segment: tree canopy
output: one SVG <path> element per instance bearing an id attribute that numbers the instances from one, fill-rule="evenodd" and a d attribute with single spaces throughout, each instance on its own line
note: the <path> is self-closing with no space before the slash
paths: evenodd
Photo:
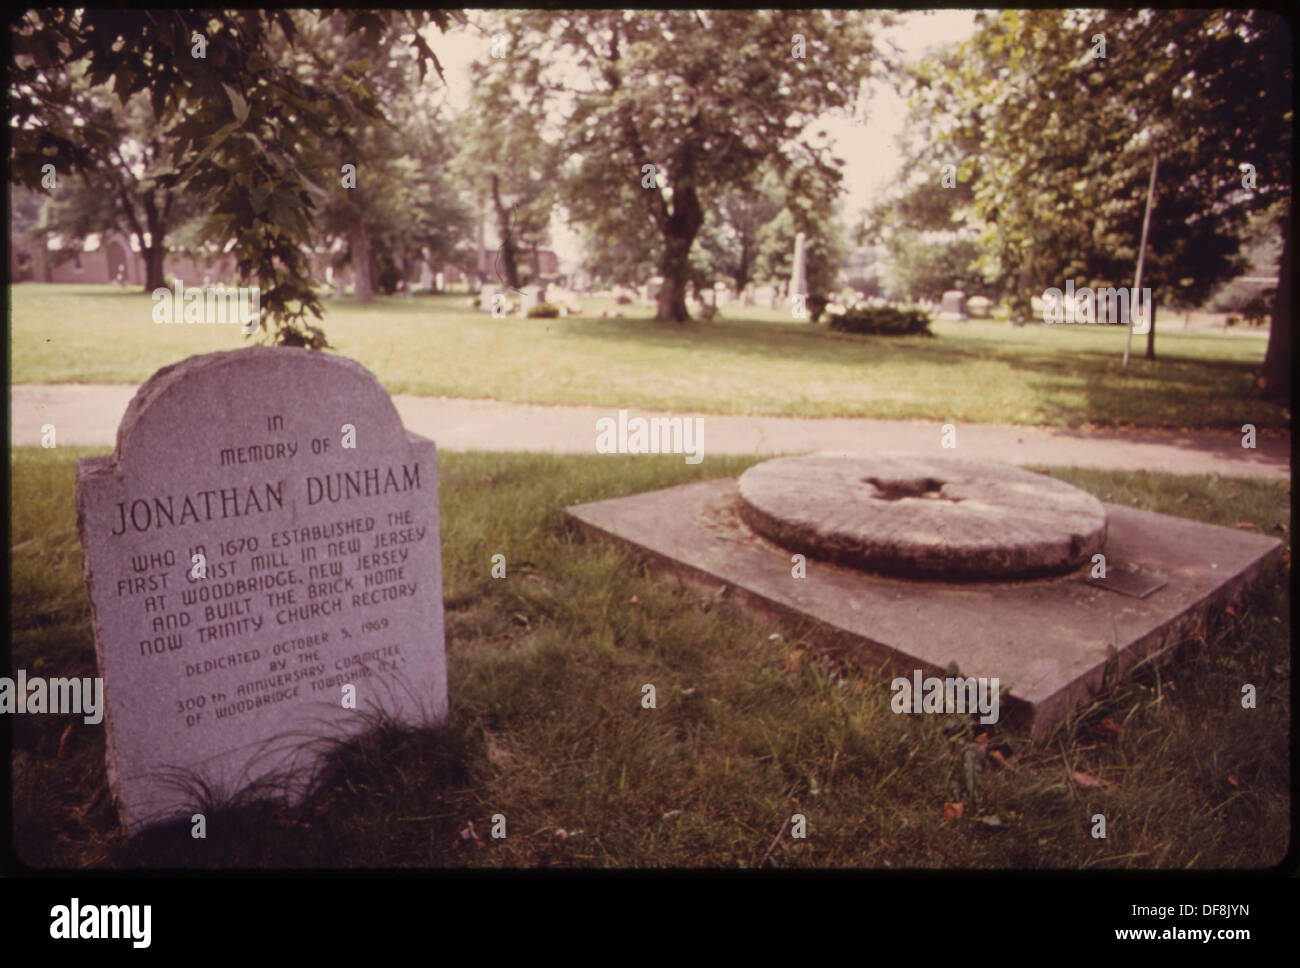
<path id="1" fill-rule="evenodd" d="M 684 295 L 692 274 L 691 251 L 708 215 L 728 192 L 752 190 L 764 165 L 773 165 L 787 184 L 817 185 L 817 190 L 833 196 L 841 176 L 826 146 L 808 126 L 826 109 L 850 107 L 861 81 L 884 61 L 867 30 L 874 17 L 856 12 L 776 11 L 605 10 L 556 13 L 533 11 L 506 14 L 500 23 L 510 39 L 509 56 L 485 64 L 486 79 L 499 72 L 525 79 L 536 96 L 529 109 L 560 117 L 558 147 L 566 162 L 560 195 L 572 218 L 605 236 L 655 237 L 659 273 L 665 280 L 658 297 L 657 319 L 681 321 L 688 318 Z"/>
<path id="2" fill-rule="evenodd" d="M 11 76 L 11 178 L 39 189 L 43 165 L 92 181 L 109 176 L 119 144 L 114 128 L 77 120 L 81 94 L 73 85 L 49 82 L 83 70 L 92 88 L 108 84 L 123 107 L 137 93 L 147 94 L 153 133 L 166 152 L 148 172 L 148 186 L 160 192 L 184 193 L 196 208 L 208 213 L 211 233 L 231 239 L 241 277 L 257 281 L 267 329 L 277 342 L 321 346 L 324 334 L 306 322 L 307 313 L 321 317 L 308 257 L 320 204 L 342 163 L 334 149 L 340 138 L 346 142 L 358 119 L 385 120 L 383 106 L 369 86 L 368 63 L 342 64 L 334 84 L 302 76 L 283 52 L 299 43 L 298 25 L 291 11 L 139 11 L 55 9 L 26 12 L 13 30 L 14 60 Z M 376 55 L 399 38 L 414 49 L 420 72 L 442 69 L 420 30 L 429 23 L 445 29 L 455 15 L 445 12 L 358 10 L 341 14 L 343 32 L 360 37 L 364 47 Z"/>
<path id="3" fill-rule="evenodd" d="M 1024 306 L 1032 292 L 1074 277 L 1082 284 L 1131 285 L 1153 160 L 1160 162 L 1143 279 L 1159 304 L 1196 305 L 1242 268 L 1238 247 L 1249 215 L 1289 194 L 1291 175 L 1291 52 L 1286 23 L 1274 14 L 1246 11 L 1012 10 L 978 15 L 976 35 L 915 75 L 914 116 L 929 137 L 926 155 L 936 184 L 940 158 L 957 158 L 972 187 L 971 204 L 960 211 L 962 222 L 978 232 L 984 276 L 1010 287 Z M 1270 342 L 1268 382 L 1289 386 L 1289 375 L 1278 372 L 1274 340 L 1289 346 L 1290 310 L 1279 303 Z M 1243 187 L 1243 164 L 1255 172 L 1254 188 Z M 1154 327 L 1148 339 L 1148 356 L 1154 356 Z"/>

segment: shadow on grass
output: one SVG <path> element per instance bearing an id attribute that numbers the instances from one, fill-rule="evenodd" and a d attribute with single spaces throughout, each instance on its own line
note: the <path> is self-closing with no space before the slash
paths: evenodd
<path id="1" fill-rule="evenodd" d="M 334 743 L 301 803 L 290 805 L 281 798 L 263 796 L 261 790 L 246 790 L 233 799 L 212 797 L 209 790 L 197 789 L 195 813 L 203 815 L 203 838 L 195 837 L 196 823 L 184 818 L 144 829 L 111 852 L 105 866 L 158 869 L 196 869 L 329 868 L 438 866 L 440 845 L 451 851 L 457 843 L 470 760 L 481 756 L 482 741 L 454 724 L 425 728 L 406 727 L 381 717 L 362 735 Z M 419 804 L 419 816 L 409 816 L 414 804 Z"/>
<path id="2" fill-rule="evenodd" d="M 1029 370 L 1037 409 L 1043 422 L 1071 427 L 1094 425 L 1119 430 L 1129 426 L 1154 429 L 1187 427 L 1189 411 L 1195 414 L 1195 428 L 1212 432 L 1230 430 L 1240 434 L 1242 425 L 1248 422 L 1258 428 L 1291 428 L 1288 409 L 1258 397 L 1252 390 L 1253 368 L 1243 363 L 1163 360 L 1155 364 L 1139 363 L 1126 376 L 1116 360 L 1076 360 L 1072 365 L 1025 361 L 1011 356 L 1004 361 L 1015 370 Z M 1183 438 L 1171 434 L 1164 440 L 1177 446 L 1198 446 Z M 1067 372 L 1073 375 L 1073 381 L 1054 379 Z"/>
<path id="3" fill-rule="evenodd" d="M 728 355 L 761 360 L 787 360 L 794 354 L 802 361 L 844 364 L 846 352 L 862 349 L 860 363 L 865 366 L 881 365 L 920 357 L 931 363 L 958 363 L 971 359 L 980 359 L 981 355 L 929 337 L 890 337 L 835 333 L 822 324 L 796 325 L 759 320 L 691 321 L 684 323 L 668 323 L 651 320 L 568 317 L 562 321 L 567 333 L 588 339 L 642 346 L 650 345 L 676 349 L 707 347 L 724 350 Z"/>
<path id="4" fill-rule="evenodd" d="M 1277 405 L 1257 398 L 1251 388 L 1258 363 L 1165 353 L 1150 363 L 1138 353 L 1126 371 L 1110 342 L 1091 350 L 1063 346 L 1055 351 L 1011 344 L 977 333 L 938 338 L 888 337 L 833 333 L 822 324 L 797 326 L 760 320 L 693 321 L 683 324 L 571 317 L 562 321 L 564 333 L 600 341 L 669 348 L 702 347 L 761 364 L 791 359 L 842 366 L 846 361 L 861 367 L 866 380 L 873 369 L 895 365 L 960 365 L 975 361 L 997 362 L 1028 376 L 1027 385 L 1033 388 L 1037 422 L 1063 426 L 1097 425 L 1171 427 L 1187 425 L 1188 399 L 1198 401 L 1198 425 L 1228 428 L 1250 421 L 1258 427 L 1289 427 L 1289 413 Z"/>

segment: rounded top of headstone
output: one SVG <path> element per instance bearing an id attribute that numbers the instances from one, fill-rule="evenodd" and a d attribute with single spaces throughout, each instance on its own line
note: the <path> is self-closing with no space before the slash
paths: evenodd
<path id="1" fill-rule="evenodd" d="M 1088 493 L 1046 476 L 997 463 L 950 458 L 894 455 L 844 456 L 822 455 L 769 460 L 746 471 L 738 481 L 742 515 L 758 533 L 788 548 L 816 557 L 903 577 L 990 580 L 1038 576 L 1068 571 L 1087 561 L 1104 545 L 1107 524 L 1104 506 Z"/>
<path id="2" fill-rule="evenodd" d="M 293 347 L 253 346 L 193 356 L 157 371 L 136 391 L 119 425 L 115 457 L 118 462 L 175 461 L 178 444 L 200 445 L 223 441 L 222 447 L 264 442 L 249 436 L 248 427 L 266 427 L 269 419 L 279 416 L 312 426 L 317 433 L 338 436 L 341 424 L 366 425 L 367 442 L 393 446 L 406 443 L 406 435 L 392 400 L 374 375 L 359 362 L 327 352 Z"/>

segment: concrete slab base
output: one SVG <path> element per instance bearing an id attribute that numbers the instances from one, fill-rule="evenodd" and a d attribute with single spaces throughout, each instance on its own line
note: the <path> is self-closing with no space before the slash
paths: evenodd
<path id="1" fill-rule="evenodd" d="M 954 662 L 962 675 L 1000 679 L 1002 722 L 1041 736 L 1100 689 L 1111 647 L 1117 652 L 1119 672 L 1181 640 L 1216 610 L 1242 597 L 1249 585 L 1272 579 L 1283 561 L 1281 540 L 1107 503 L 1109 526 L 1103 552 L 1108 568 L 1160 576 L 1167 584 L 1141 599 L 1089 584 L 1091 563 L 1057 577 L 1022 581 L 954 582 L 892 578 L 812 559 L 806 560 L 806 578 L 793 577 L 792 552 L 757 535 L 741 519 L 734 477 L 570 507 L 566 511 L 587 533 L 623 540 L 648 555 L 653 563 L 712 586 L 729 585 L 736 600 L 765 614 L 814 620 L 831 646 L 841 645 L 904 676 L 916 670 L 941 677 Z"/>

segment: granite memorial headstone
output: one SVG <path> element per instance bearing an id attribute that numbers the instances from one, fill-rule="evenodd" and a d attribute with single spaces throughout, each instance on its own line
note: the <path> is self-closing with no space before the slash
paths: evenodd
<path id="1" fill-rule="evenodd" d="M 322 352 L 293 348 L 252 347 L 193 357 L 158 371 L 136 392 L 119 428 L 115 453 L 77 462 L 76 502 L 98 663 L 105 689 L 108 777 L 123 825 L 131 830 L 193 810 L 196 780 L 227 797 L 253 786 L 293 799 L 319 760 L 320 738 L 352 734 L 363 727 L 364 711 L 381 712 L 403 722 L 426 724 L 442 719 L 448 710 L 435 443 L 406 432 L 390 398 L 372 374 L 354 361 Z"/>
<path id="2" fill-rule="evenodd" d="M 940 311 L 938 315 L 939 319 L 955 321 L 965 321 L 968 317 L 966 307 L 966 294 L 960 290 L 952 290 L 943 292 Z"/>

